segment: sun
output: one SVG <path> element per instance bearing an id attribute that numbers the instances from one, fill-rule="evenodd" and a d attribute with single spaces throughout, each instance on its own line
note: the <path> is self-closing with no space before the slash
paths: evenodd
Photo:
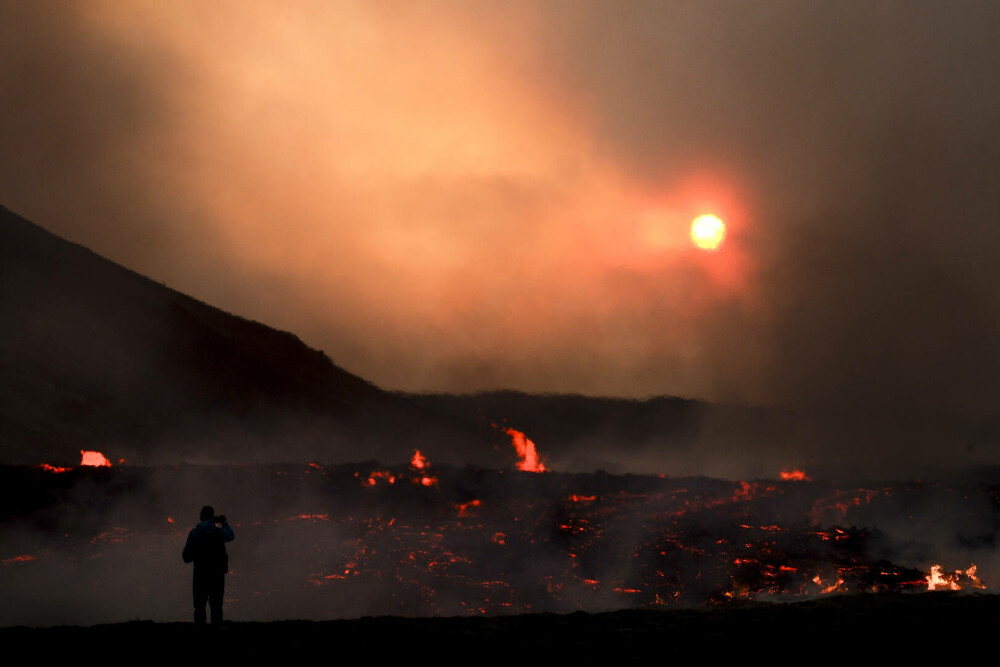
<path id="1" fill-rule="evenodd" d="M 724 241 L 726 234 L 726 225 L 721 219 L 714 215 L 706 214 L 695 218 L 691 225 L 690 236 L 693 243 L 702 250 L 713 251 L 718 249 Z"/>

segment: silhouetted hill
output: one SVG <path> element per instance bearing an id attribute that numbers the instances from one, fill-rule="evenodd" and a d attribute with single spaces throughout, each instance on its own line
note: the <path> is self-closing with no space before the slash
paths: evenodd
<path id="1" fill-rule="evenodd" d="M 430 440 L 451 427 L 411 405 L 404 396 L 388 393 L 336 366 L 323 353 L 309 348 L 293 335 L 221 311 L 150 280 L 63 239 L 0 207 L 0 392 L 0 461 L 10 463 L 78 461 L 80 449 L 99 449 L 114 458 L 125 457 L 136 463 L 188 459 L 237 461 L 401 457 L 412 440 Z"/>

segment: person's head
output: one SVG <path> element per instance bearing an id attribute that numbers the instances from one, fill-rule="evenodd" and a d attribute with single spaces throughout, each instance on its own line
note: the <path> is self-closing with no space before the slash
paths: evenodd
<path id="1" fill-rule="evenodd" d="M 209 521 L 213 520 L 215 515 L 213 506 L 205 506 L 201 509 L 200 516 L 200 521 Z"/>

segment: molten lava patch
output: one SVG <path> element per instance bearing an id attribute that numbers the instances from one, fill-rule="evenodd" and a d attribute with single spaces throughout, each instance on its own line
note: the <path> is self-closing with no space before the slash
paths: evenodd
<path id="1" fill-rule="evenodd" d="M 518 470 L 538 473 L 547 471 L 537 452 L 536 446 L 524 433 L 508 427 L 505 431 L 512 439 L 512 443 L 517 453 L 518 459 L 517 466 Z"/>
<path id="2" fill-rule="evenodd" d="M 422 454 L 419 450 L 414 450 L 413 456 L 411 460 L 411 466 L 415 469 L 419 470 L 423 470 L 427 465 L 427 459 Z"/>
<path id="3" fill-rule="evenodd" d="M 99 451 L 85 450 L 81 450 L 81 466 L 100 467 L 111 467 L 111 461 L 100 452 Z"/>
<path id="4" fill-rule="evenodd" d="M 72 470 L 72 467 L 58 467 L 43 463 L 37 466 L 37 468 L 54 474 L 58 474 L 68 472 Z"/>

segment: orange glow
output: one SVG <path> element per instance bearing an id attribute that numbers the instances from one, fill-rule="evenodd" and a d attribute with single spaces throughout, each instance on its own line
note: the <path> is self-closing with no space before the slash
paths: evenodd
<path id="1" fill-rule="evenodd" d="M 517 465 L 518 470 L 538 473 L 547 471 L 538 454 L 534 443 L 521 432 L 511 428 L 506 428 L 505 432 L 512 437 L 512 443 L 516 450 L 519 461 Z"/>
<path id="2" fill-rule="evenodd" d="M 380 478 L 381 479 L 386 481 L 390 484 L 394 484 L 396 481 L 396 476 L 390 472 L 386 471 L 373 471 L 367 479 L 368 486 L 375 486 Z"/>
<path id="3" fill-rule="evenodd" d="M 425 456 L 418 450 L 414 450 L 413 456 L 411 460 L 411 467 L 418 471 L 425 471 L 429 468 L 429 464 Z M 424 475 L 413 479 L 414 483 L 418 483 L 426 487 L 432 486 L 437 484 L 438 478 Z"/>
<path id="4" fill-rule="evenodd" d="M 100 467 L 111 467 L 111 461 L 100 452 L 99 451 L 85 450 L 81 450 L 81 466 Z"/>
<path id="5" fill-rule="evenodd" d="M 703 250 L 713 251 L 718 249 L 724 241 L 726 233 L 726 227 L 722 220 L 714 215 L 706 214 L 698 217 L 691 223 L 690 235 L 692 242 L 699 248 Z"/>
<path id="6" fill-rule="evenodd" d="M 936 564 L 931 566 L 931 573 L 924 578 L 927 582 L 927 589 L 930 591 L 941 590 L 960 590 L 964 587 L 960 583 L 963 576 L 969 579 L 968 587 L 982 589 L 987 588 L 976 575 L 977 567 L 974 563 L 966 570 L 955 570 L 954 574 L 942 572 L 942 565 Z"/>
<path id="7" fill-rule="evenodd" d="M 821 594 L 826 594 L 836 592 L 846 592 L 843 587 L 844 581 L 842 578 L 838 578 L 835 583 L 826 585 L 818 574 L 813 578 L 813 582 L 820 586 L 821 586 Z"/>
<path id="8" fill-rule="evenodd" d="M 468 510 L 473 507 L 479 507 L 481 503 L 480 499 L 476 499 L 465 503 L 456 505 L 459 511 L 459 517 L 463 517 L 467 516 Z"/>
<path id="9" fill-rule="evenodd" d="M 780 472 L 780 479 L 788 481 L 811 481 L 804 471 L 798 470 L 794 470 L 790 471 L 784 471 Z"/>
<path id="10" fill-rule="evenodd" d="M 960 586 L 953 575 L 942 573 L 942 567 L 936 564 L 931 566 L 931 572 L 926 578 L 928 585 L 928 590 L 932 591 L 937 590 L 959 590 Z"/>
<path id="11" fill-rule="evenodd" d="M 810 520 L 813 525 L 832 522 L 843 519 L 848 510 L 852 507 L 873 502 L 881 494 L 889 494 L 889 489 L 880 490 L 860 489 L 850 492 L 836 491 L 833 497 L 820 499 L 815 502 L 810 514 Z"/>
<path id="12" fill-rule="evenodd" d="M 4 564 L 8 564 L 28 562 L 38 559 L 34 556 L 29 554 L 25 554 L 23 555 L 19 555 L 11 558 L 5 559 L 1 562 Z"/>
<path id="13" fill-rule="evenodd" d="M 427 465 L 427 459 L 423 456 L 419 450 L 415 450 L 413 456 L 411 460 L 411 466 L 418 470 L 423 470 Z"/>
<path id="14" fill-rule="evenodd" d="M 975 564 L 971 564 L 970 568 L 965 571 L 965 575 L 970 579 L 972 583 L 972 587 L 981 589 L 985 589 L 986 585 L 976 576 L 977 567 Z"/>
<path id="15" fill-rule="evenodd" d="M 72 467 L 58 467 L 43 463 L 36 467 L 38 468 L 54 474 L 64 473 L 72 470 Z"/>

